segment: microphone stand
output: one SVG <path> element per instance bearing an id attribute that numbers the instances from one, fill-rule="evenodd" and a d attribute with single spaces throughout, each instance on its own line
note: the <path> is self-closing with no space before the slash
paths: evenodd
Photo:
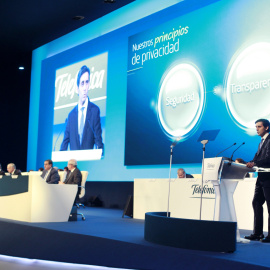
<path id="1" fill-rule="evenodd" d="M 173 147 L 176 146 L 179 141 L 180 141 L 181 137 L 179 137 L 171 144 L 170 149 L 171 149 L 170 152 L 170 162 L 169 177 L 169 184 L 168 197 L 167 212 L 167 217 L 169 217 L 169 205 L 170 195 L 170 191 L 171 175 L 172 160 L 173 152 Z"/>
<path id="2" fill-rule="evenodd" d="M 170 191 L 171 175 L 172 160 L 173 152 L 173 147 L 175 146 L 171 145 L 170 148 L 171 149 L 170 152 L 170 162 L 169 177 L 169 184 L 168 197 L 167 212 L 167 217 L 169 217 L 169 205 L 170 195 Z"/>
<path id="3" fill-rule="evenodd" d="M 203 181 L 204 171 L 204 167 L 205 151 L 205 146 L 208 142 L 208 140 L 202 140 L 201 142 L 203 145 L 203 154 L 202 169 L 202 175 L 201 190 L 200 206 L 200 215 L 199 219 L 201 220 L 202 210 L 202 204 L 203 188 Z"/>
<path id="4" fill-rule="evenodd" d="M 245 144 L 245 142 L 243 142 L 239 147 L 234 150 L 231 156 L 230 161 L 231 163 L 232 161 L 232 159 L 234 154 L 241 146 Z"/>
<path id="5" fill-rule="evenodd" d="M 216 157 L 223 152 L 227 150 L 233 146 L 237 144 L 235 142 L 234 144 L 219 152 L 216 156 Z"/>

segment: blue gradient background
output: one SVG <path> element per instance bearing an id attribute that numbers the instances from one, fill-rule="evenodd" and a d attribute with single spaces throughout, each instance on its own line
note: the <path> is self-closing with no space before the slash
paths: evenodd
<path id="1" fill-rule="evenodd" d="M 202 145 L 197 141 L 204 130 L 221 129 L 215 141 L 206 145 L 206 157 L 212 157 L 222 150 L 237 142 L 236 146 L 223 154 L 230 157 L 232 153 L 242 142 L 247 143 L 237 151 L 234 158 L 240 157 L 247 161 L 251 160 L 256 151 L 259 139 L 255 136 L 249 136 L 251 130 L 244 130 L 238 127 L 232 120 L 227 110 L 225 101 L 213 91 L 215 87 L 225 87 L 224 78 L 231 59 L 236 52 L 244 45 L 267 39 L 269 34 L 269 8 L 265 8 L 267 1 L 222 1 L 206 8 L 198 10 L 133 36 L 129 40 L 129 69 L 142 68 L 128 74 L 126 131 L 125 165 L 168 164 L 168 154 L 172 140 L 162 131 L 157 118 L 157 112 L 153 107 L 153 103 L 157 104 L 160 84 L 163 75 L 173 63 L 178 61 L 184 63 L 193 63 L 200 70 L 205 83 L 206 91 L 205 109 L 196 132 L 184 141 L 180 142 L 174 153 L 173 159 L 175 163 L 200 163 L 202 158 Z M 131 65 L 131 59 L 134 54 L 131 45 L 148 40 L 177 28 L 180 24 L 182 27 L 189 26 L 189 32 L 179 38 L 180 42 L 180 51 L 147 61 L 142 65 Z M 140 54 L 154 48 L 150 47 L 136 52 Z"/>

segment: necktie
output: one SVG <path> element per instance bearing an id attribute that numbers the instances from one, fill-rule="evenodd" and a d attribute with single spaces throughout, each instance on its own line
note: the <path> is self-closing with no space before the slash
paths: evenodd
<path id="1" fill-rule="evenodd" d="M 80 127 L 79 132 L 80 140 L 80 144 L 82 143 L 82 139 L 84 127 L 84 107 L 81 108 L 81 112 Z"/>
<path id="2" fill-rule="evenodd" d="M 264 139 L 262 137 L 260 144 L 259 143 L 258 153 L 260 151 L 264 141 Z"/>
<path id="3" fill-rule="evenodd" d="M 65 180 L 64 183 L 68 183 L 67 182 L 72 172 L 70 172 L 72 171 L 68 172 Z"/>
<path id="4" fill-rule="evenodd" d="M 49 174 L 49 172 L 48 170 L 44 177 L 44 181 L 46 182 L 46 180 Z"/>

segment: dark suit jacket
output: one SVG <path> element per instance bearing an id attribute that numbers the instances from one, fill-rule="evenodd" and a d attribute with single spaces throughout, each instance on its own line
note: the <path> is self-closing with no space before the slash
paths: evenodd
<path id="1" fill-rule="evenodd" d="M 5 175 L 5 172 L 1 170 L 0 173 L 0 175 Z"/>
<path id="2" fill-rule="evenodd" d="M 63 141 L 60 148 L 60 151 L 66 151 L 68 148 L 69 143 L 70 145 L 70 150 L 74 150 L 93 149 L 94 145 L 96 145 L 98 149 L 103 148 L 102 137 L 102 132 L 100 120 L 100 112 L 99 107 L 92 103 L 88 100 L 88 104 L 86 117 L 82 140 L 82 144 L 80 145 L 78 130 L 78 105 L 75 106 L 73 110 L 69 113 Z"/>
<path id="3" fill-rule="evenodd" d="M 21 171 L 17 169 L 16 169 L 12 175 L 21 175 Z"/>
<path id="4" fill-rule="evenodd" d="M 52 168 L 47 178 L 46 177 L 46 182 L 49 184 L 58 184 L 59 180 L 60 182 L 60 177 L 57 170 L 54 168 Z M 44 178 L 47 173 L 47 172 L 48 171 L 44 170 L 41 175 L 42 178 L 44 179 Z"/>
<path id="5" fill-rule="evenodd" d="M 265 140 L 260 150 L 255 155 L 252 161 L 253 162 L 255 163 L 255 166 L 266 168 L 270 168 L 270 133 Z M 270 173 L 262 172 L 260 173 L 259 171 L 258 176 L 258 181 L 259 181 L 266 187 L 270 187 Z"/>
<path id="6" fill-rule="evenodd" d="M 194 178 L 192 175 L 188 174 L 186 174 L 186 178 Z"/>
<path id="7" fill-rule="evenodd" d="M 79 196 L 81 189 L 82 175 L 79 169 L 77 167 L 73 172 L 69 172 L 69 174 L 67 176 L 65 181 L 63 182 L 66 184 L 74 184 L 78 185 L 78 191 L 76 197 L 76 201 L 79 197 Z"/>

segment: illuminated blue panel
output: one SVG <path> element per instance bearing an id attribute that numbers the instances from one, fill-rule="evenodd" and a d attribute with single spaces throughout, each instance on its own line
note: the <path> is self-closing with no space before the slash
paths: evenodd
<path id="1" fill-rule="evenodd" d="M 212 4 L 200 9 L 202 1 L 186 1 L 167 8 L 159 1 L 162 10 L 156 13 L 159 9 L 152 10 L 153 6 L 144 4 L 145 1 L 138 1 L 120 10 L 48 44 L 34 51 L 33 56 L 29 126 L 28 169 L 42 166 L 44 159 L 49 158 L 52 150 L 52 132 L 55 72 L 57 68 L 85 59 L 104 52 L 108 52 L 108 74 L 106 116 L 106 140 L 105 157 L 102 161 L 85 162 L 79 162 L 79 169 L 90 171 L 88 180 L 121 181 L 144 177 L 168 177 L 169 151 L 160 153 L 158 142 L 151 150 L 155 156 L 162 155 L 165 161 L 164 165 L 124 166 L 125 151 L 126 114 L 128 55 L 128 38 L 147 31 L 182 16 L 194 28 L 190 47 L 186 44 L 190 63 L 194 63 L 205 82 L 206 96 L 205 106 L 202 117 L 199 122 L 198 130 L 202 131 L 213 128 L 222 130 L 217 138 L 217 144 L 209 143 L 206 148 L 206 153 L 217 153 L 235 141 L 247 141 L 246 145 L 236 153 L 240 156 L 245 155 L 246 159 L 251 159 L 256 151 L 258 139 L 252 131 L 252 124 L 248 123 L 233 104 L 242 96 L 244 103 L 250 105 L 244 97 L 243 89 L 235 88 L 235 95 L 224 97 L 224 89 L 229 90 L 232 84 L 236 84 L 234 70 L 241 64 L 248 49 L 252 46 L 261 43 L 269 43 L 268 33 L 269 25 L 269 6 L 268 1 L 243 0 L 235 1 L 222 1 L 204 1 L 204 5 Z M 252 82 L 260 84 L 258 91 L 252 91 L 252 95 L 268 89 L 266 82 L 267 78 L 261 77 L 253 77 L 251 82 L 241 82 L 245 85 L 245 89 L 249 89 Z M 196 160 L 196 164 L 183 165 L 190 173 L 200 173 L 200 164 Z M 136 146 L 144 149 L 143 138 L 152 136 L 153 140 L 157 134 L 141 133 L 142 144 Z M 175 155 L 182 155 L 181 151 L 185 142 L 180 142 L 175 149 Z M 191 152 L 199 161 L 201 153 L 200 145 L 195 153 Z M 199 51 L 205 56 L 201 58 L 195 58 Z M 57 163 L 56 166 L 63 167 L 66 163 Z M 267 118 L 268 110 L 261 115 Z M 174 165 L 175 170 L 180 165 Z M 269 54 L 266 49 L 265 56 Z M 246 59 L 251 63 L 250 57 Z M 264 72 L 269 68 L 265 66 Z M 145 13 L 141 15 L 142 9 Z M 165 133 L 160 129 L 161 134 Z M 176 2 L 172 1 L 168 5 Z M 144 9 L 145 5 L 149 8 Z"/>

